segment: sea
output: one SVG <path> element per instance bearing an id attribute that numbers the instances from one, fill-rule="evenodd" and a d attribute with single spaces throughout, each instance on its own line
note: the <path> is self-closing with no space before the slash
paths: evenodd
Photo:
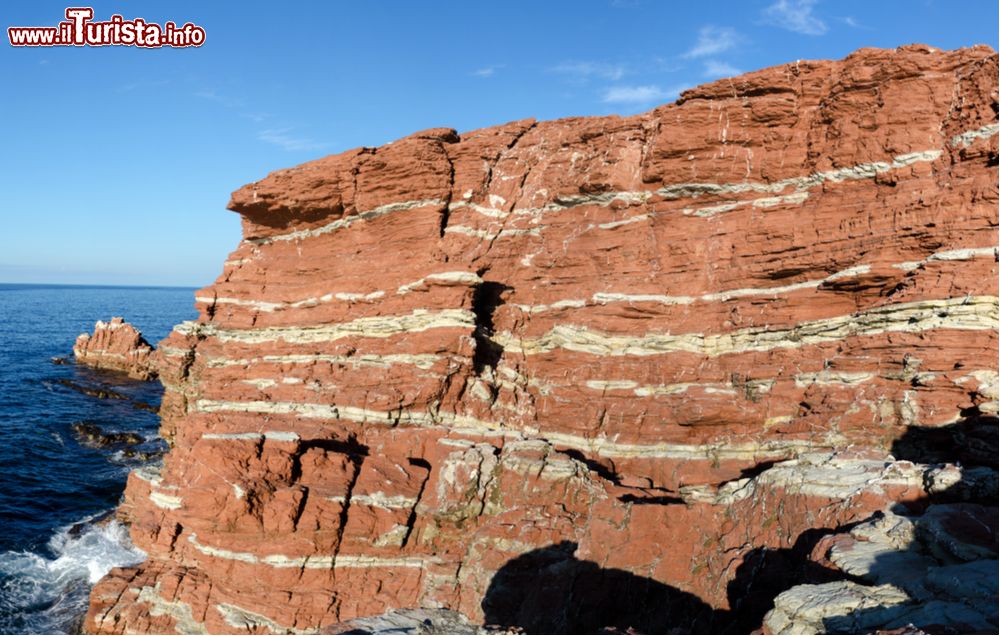
<path id="1" fill-rule="evenodd" d="M 158 406 L 163 391 L 157 382 L 138 382 L 113 373 L 72 365 L 72 346 L 78 334 L 92 332 L 96 320 L 121 316 L 138 328 L 153 345 L 168 335 L 174 324 L 196 317 L 193 289 L 0 284 L 0 633 L 79 633 L 93 584 L 113 567 L 138 564 L 146 556 L 129 542 L 127 529 L 110 517 L 121 497 L 129 470 L 156 459 L 166 446 L 157 436 L 159 417 L 145 405 Z M 129 444 L 96 445 L 73 429 L 80 422 L 98 427 L 104 433 L 137 433 Z M 119 399 L 98 398 L 81 391 L 81 387 L 110 393 Z M 58 364 L 52 359 L 62 357 L 70 364 Z"/>

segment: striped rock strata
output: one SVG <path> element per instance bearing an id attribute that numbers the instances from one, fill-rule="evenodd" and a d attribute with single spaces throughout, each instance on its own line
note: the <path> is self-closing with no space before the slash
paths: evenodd
<path id="1" fill-rule="evenodd" d="M 136 328 L 120 317 L 113 317 L 110 322 L 96 321 L 93 335 L 84 333 L 78 336 L 73 348 L 74 357 L 77 363 L 97 368 L 127 373 L 130 377 L 141 380 L 150 380 L 156 378 L 157 356 L 153 348 Z"/>
<path id="2" fill-rule="evenodd" d="M 987 47 L 946 52 L 916 46 L 893 50 L 862 50 L 839 62 L 797 62 L 686 91 L 677 102 L 637 116 L 515 122 L 459 135 L 449 128 L 424 131 L 379 148 L 361 148 L 274 173 L 235 192 L 229 207 L 242 215 L 244 237 L 215 283 L 197 294 L 200 319 L 180 325 L 162 345 L 163 434 L 173 446 L 162 468 L 132 474 L 121 511 L 148 560 L 136 568 L 115 571 L 94 588 L 88 631 L 310 633 L 345 620 L 407 607 L 449 608 L 478 621 L 545 630 L 592 630 L 608 625 L 648 630 L 758 627 L 774 596 L 798 581 L 758 581 L 757 556 L 792 550 L 815 533 L 865 519 L 891 502 L 925 500 L 927 467 L 887 456 L 901 437 L 992 422 L 997 410 L 997 55 Z"/>

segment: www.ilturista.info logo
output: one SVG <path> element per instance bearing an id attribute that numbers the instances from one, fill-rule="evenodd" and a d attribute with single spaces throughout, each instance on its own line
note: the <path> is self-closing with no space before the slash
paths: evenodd
<path id="1" fill-rule="evenodd" d="M 147 22 L 141 18 L 126 20 L 120 15 L 114 14 L 107 22 L 93 22 L 94 10 L 89 7 L 72 7 L 65 10 L 66 20 L 53 27 L 22 27 L 12 26 L 7 29 L 11 46 L 20 47 L 85 46 L 136 46 L 146 48 L 175 47 L 199 47 L 206 41 L 205 29 L 189 22 L 180 27 L 169 21 L 162 25 Z"/>

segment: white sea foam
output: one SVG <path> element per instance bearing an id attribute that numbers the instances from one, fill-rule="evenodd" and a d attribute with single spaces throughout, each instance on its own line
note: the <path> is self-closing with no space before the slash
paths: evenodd
<path id="1" fill-rule="evenodd" d="M 145 554 L 131 544 L 126 528 L 116 521 L 94 526 L 89 520 L 61 528 L 47 544 L 46 555 L 20 551 L 0 552 L 0 633 L 67 633 L 79 630 L 79 623 L 86 611 L 90 588 L 114 567 L 134 565 L 145 559 Z"/>

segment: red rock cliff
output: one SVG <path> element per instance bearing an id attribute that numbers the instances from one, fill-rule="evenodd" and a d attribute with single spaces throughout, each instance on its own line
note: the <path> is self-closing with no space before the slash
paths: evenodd
<path id="1" fill-rule="evenodd" d="M 180 325 L 162 345 L 163 432 L 173 445 L 163 467 L 131 475 L 122 510 L 148 560 L 137 568 L 115 571 L 94 589 L 88 631 L 314 631 L 340 621 L 403 607 L 448 607 L 480 620 L 547 629 L 587 629 L 603 623 L 649 630 L 702 628 L 755 595 L 754 566 L 761 553 L 788 554 L 807 533 L 859 521 L 894 501 L 921 501 L 928 496 L 925 467 L 886 456 L 905 435 L 997 413 L 997 55 L 987 47 L 945 52 L 916 46 L 893 50 L 862 50 L 839 62 L 799 62 L 713 83 L 640 116 L 515 122 L 459 135 L 447 128 L 423 131 L 382 147 L 357 149 L 277 172 L 234 193 L 230 207 L 242 215 L 244 237 L 215 283 L 197 294 L 200 319 Z M 613 610 L 600 592 L 618 591 Z"/>

